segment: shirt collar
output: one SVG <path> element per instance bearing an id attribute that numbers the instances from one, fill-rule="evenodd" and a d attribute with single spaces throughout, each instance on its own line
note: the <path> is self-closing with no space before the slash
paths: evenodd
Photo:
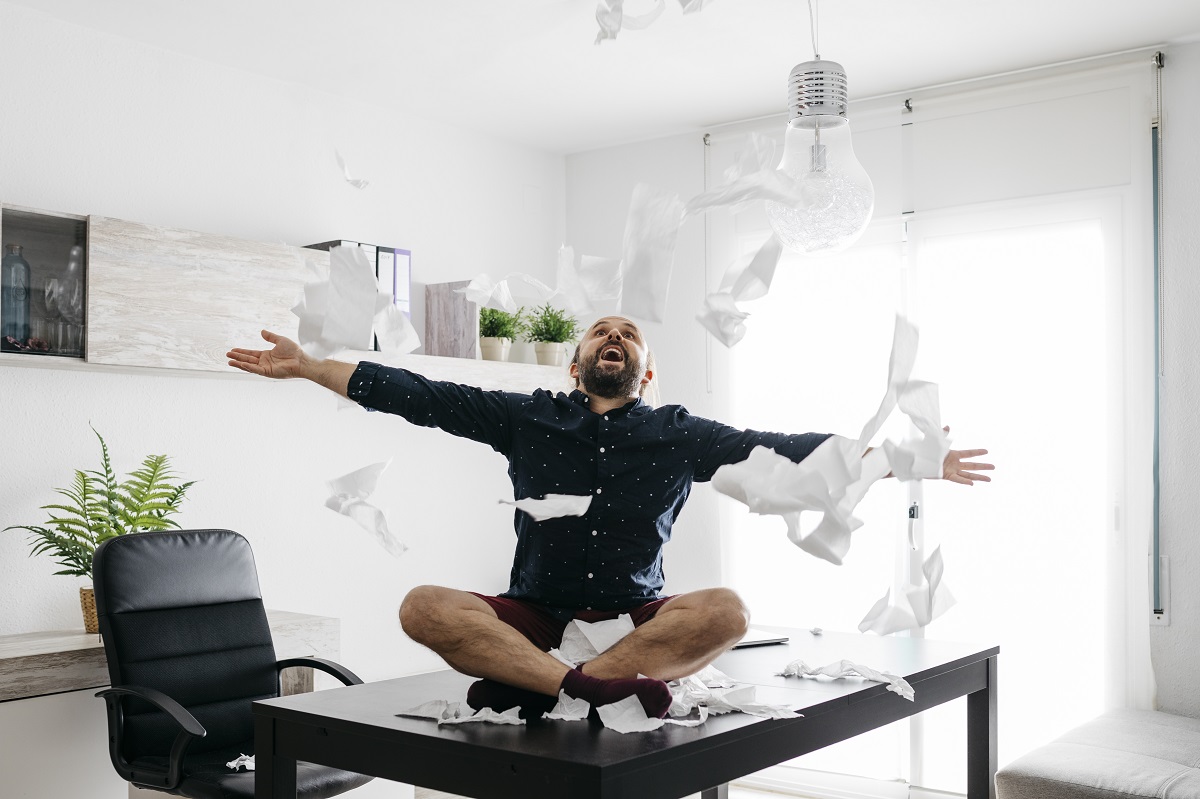
<path id="1" fill-rule="evenodd" d="M 641 397 L 630 401 L 624 405 L 609 411 L 610 414 L 619 413 L 628 413 L 646 406 Z M 584 408 L 588 408 L 589 404 L 589 397 L 579 389 L 575 389 L 567 396 L 576 404 Z"/>

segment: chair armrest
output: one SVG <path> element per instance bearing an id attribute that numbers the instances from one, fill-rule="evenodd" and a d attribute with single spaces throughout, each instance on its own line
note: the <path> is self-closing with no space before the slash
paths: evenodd
<path id="1" fill-rule="evenodd" d="M 206 736 L 206 730 L 191 713 L 173 699 L 159 691 L 143 686 L 127 685 L 103 690 L 95 694 L 106 701 L 109 732 L 110 754 L 114 767 L 123 778 L 133 783 L 161 789 L 174 790 L 182 780 L 183 755 L 192 741 Z M 181 728 L 172 745 L 166 770 L 139 767 L 135 770 L 124 758 L 121 752 L 124 718 L 121 702 L 123 696 L 131 696 L 148 702 L 170 717 Z"/>
<path id="2" fill-rule="evenodd" d="M 339 680 L 345 685 L 355 685 L 364 683 L 362 679 L 338 663 L 320 658 L 308 657 L 296 657 L 278 661 L 276 665 L 278 671 L 291 667 L 305 667 L 317 669 L 333 676 Z"/>

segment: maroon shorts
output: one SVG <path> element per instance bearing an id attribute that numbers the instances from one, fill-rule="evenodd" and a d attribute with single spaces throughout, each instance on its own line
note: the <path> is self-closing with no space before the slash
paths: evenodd
<path id="1" fill-rule="evenodd" d="M 560 645 L 564 629 L 570 620 L 561 619 L 541 605 L 517 599 L 485 595 L 474 592 L 468 592 L 489 604 L 500 619 L 520 632 L 543 651 L 547 651 Z M 652 619 L 661 607 L 674 596 L 668 596 L 631 608 L 608 611 L 579 610 L 574 612 L 574 618 L 589 623 L 613 619 L 623 614 L 629 614 L 636 627 Z"/>

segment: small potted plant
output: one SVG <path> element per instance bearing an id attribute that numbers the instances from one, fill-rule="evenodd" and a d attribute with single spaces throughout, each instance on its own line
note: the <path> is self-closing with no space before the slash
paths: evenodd
<path id="1" fill-rule="evenodd" d="M 480 309 L 480 347 L 483 360 L 507 361 L 512 343 L 521 328 L 523 308 L 519 308 L 514 315 L 502 310 L 484 307 Z"/>
<path id="2" fill-rule="evenodd" d="M 578 332 L 577 319 L 563 311 L 555 308 L 547 303 L 533 312 L 523 326 L 524 337 L 535 344 L 535 352 L 539 365 L 561 366 L 565 352 L 564 344 L 576 339 Z"/>
<path id="3" fill-rule="evenodd" d="M 46 553 L 51 555 L 63 569 L 54 574 L 92 578 L 92 556 L 97 546 L 110 538 L 132 532 L 159 531 L 180 527 L 171 517 L 179 511 L 179 506 L 194 481 L 177 483 L 167 455 L 148 455 L 139 467 L 120 482 L 113 470 L 105 440 L 92 428 L 100 443 L 102 457 L 100 470 L 76 470 L 70 488 L 56 488 L 56 492 L 65 498 L 64 502 L 45 505 L 41 508 L 50 511 L 50 519 L 43 525 L 12 525 L 4 530 L 20 529 L 31 533 L 32 556 Z M 98 632 L 93 587 L 80 587 L 80 598 L 87 633 Z"/>

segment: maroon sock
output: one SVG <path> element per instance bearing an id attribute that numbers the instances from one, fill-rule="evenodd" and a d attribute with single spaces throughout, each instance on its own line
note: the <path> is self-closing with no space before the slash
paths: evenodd
<path id="1" fill-rule="evenodd" d="M 467 704 L 476 711 L 486 707 L 498 712 L 503 712 L 513 707 L 520 706 L 520 718 L 540 718 L 543 713 L 551 711 L 557 703 L 557 698 L 514 687 L 488 679 L 481 679 L 471 685 L 467 694 Z"/>
<path id="2" fill-rule="evenodd" d="M 560 687 L 571 697 L 588 701 L 595 707 L 614 703 L 633 695 L 637 696 L 648 716 L 656 718 L 664 718 L 673 700 L 666 682 L 649 678 L 627 679 L 599 679 L 585 674 L 578 669 L 572 669 L 565 676 Z"/>

